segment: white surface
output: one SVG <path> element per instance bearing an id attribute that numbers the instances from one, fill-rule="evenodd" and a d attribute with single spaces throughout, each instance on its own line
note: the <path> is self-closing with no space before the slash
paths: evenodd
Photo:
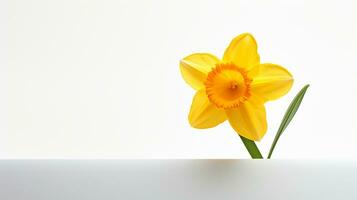
<path id="1" fill-rule="evenodd" d="M 285 110 L 295 94 L 306 82 L 312 85 L 297 115 L 281 139 L 274 154 L 274 158 L 356 158 L 357 152 L 356 82 L 357 72 L 357 9 L 355 0 L 310 1 L 244 1 L 238 0 L 202 1 L 184 0 L 176 1 L 154 0 L 145 1 L 131 0 L 94 1 L 74 0 L 55 1 L 41 0 L 1 0 L 0 8 L 0 158 L 7 158 L 221 158 L 236 158 L 249 157 L 236 134 L 227 123 L 210 130 L 197 130 L 189 127 L 187 116 L 194 92 L 182 79 L 179 72 L 178 63 L 181 58 L 193 52 L 210 52 L 220 56 L 233 37 L 243 32 L 253 32 L 258 42 L 262 62 L 272 62 L 283 65 L 291 71 L 296 80 L 292 91 L 284 98 L 267 104 L 269 129 L 259 146 L 266 155 Z"/>
<path id="2" fill-rule="evenodd" d="M 357 180 L 356 163 L 344 161 L 339 162 L 331 161 L 292 160 L 282 161 L 216 160 L 92 160 L 36 160 L 19 160 L 17 161 L 0 161 L 0 199 L 13 200 L 52 200 L 83 199 L 87 200 L 102 199 L 157 199 L 171 200 L 182 199 L 229 200 L 237 199 L 312 200 L 320 199 L 327 200 L 334 200 L 338 199 L 349 200 L 357 200 L 356 184 Z"/>

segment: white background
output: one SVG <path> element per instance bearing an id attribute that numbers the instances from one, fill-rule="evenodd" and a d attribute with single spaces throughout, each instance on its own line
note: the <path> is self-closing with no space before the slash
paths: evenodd
<path id="1" fill-rule="evenodd" d="M 220 57 L 232 38 L 243 32 L 250 32 L 256 36 L 262 61 L 280 64 L 290 70 L 294 76 L 295 82 L 291 92 L 281 99 L 266 104 L 269 128 L 267 134 L 258 145 L 262 152 L 266 155 L 285 110 L 296 93 L 308 82 L 311 86 L 296 116 L 280 140 L 273 156 L 277 158 L 357 158 L 357 60 L 357 3 L 352 0 L 318 1 L 204 1 L 183 0 L 177 1 L 154 0 L 150 1 L 126 0 L 99 1 L 71 0 L 54 1 L 38 0 L 1 0 L 0 8 L 0 158 L 250 158 L 239 138 L 227 122 L 213 129 L 199 130 L 189 127 L 187 116 L 194 92 L 181 78 L 178 63 L 181 58 L 195 52 L 210 52 Z"/>

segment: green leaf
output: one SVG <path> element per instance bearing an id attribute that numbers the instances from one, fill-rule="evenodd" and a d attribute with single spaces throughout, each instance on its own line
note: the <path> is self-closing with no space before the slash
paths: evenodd
<path id="1" fill-rule="evenodd" d="M 241 139 L 249 153 L 253 159 L 263 159 L 263 157 L 259 150 L 254 141 L 248 139 L 242 136 L 240 136 Z"/>
<path id="2" fill-rule="evenodd" d="M 294 98 L 292 102 L 290 104 L 286 112 L 278 130 L 275 137 L 270 149 L 268 156 L 268 159 L 270 159 L 274 150 L 275 147 L 280 137 L 291 121 L 292 120 L 300 105 L 309 86 L 310 85 L 305 85 L 300 91 Z"/>

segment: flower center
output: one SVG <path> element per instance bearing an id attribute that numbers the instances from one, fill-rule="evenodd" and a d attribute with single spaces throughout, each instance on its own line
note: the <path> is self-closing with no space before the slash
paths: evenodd
<path id="1" fill-rule="evenodd" d="M 238 67 L 233 64 L 229 63 L 230 64 L 217 64 L 215 68 L 208 74 L 205 84 L 206 89 L 206 93 L 210 101 L 214 104 L 219 108 L 227 109 L 232 108 L 236 108 L 242 103 L 249 98 L 250 94 L 250 84 L 252 80 L 247 76 L 247 72 L 243 69 Z"/>

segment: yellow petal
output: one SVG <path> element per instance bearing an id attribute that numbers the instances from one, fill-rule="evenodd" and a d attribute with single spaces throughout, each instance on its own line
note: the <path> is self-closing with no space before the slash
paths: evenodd
<path id="1" fill-rule="evenodd" d="M 227 63 L 228 62 L 232 62 L 236 65 L 241 68 L 246 68 L 244 69 L 249 70 L 252 68 L 256 65 L 259 64 L 260 60 L 257 50 L 257 44 L 254 38 L 251 34 L 247 33 L 244 33 L 234 38 L 226 50 L 223 57 L 223 61 Z"/>
<path id="2" fill-rule="evenodd" d="M 201 129 L 214 127 L 223 122 L 226 120 L 226 115 L 223 109 L 219 109 L 214 106 L 209 100 L 204 89 L 198 91 L 195 96 L 194 96 L 189 115 L 189 120 L 190 124 L 192 127 Z"/>
<path id="3" fill-rule="evenodd" d="M 227 110 L 226 113 L 229 121 L 231 125 L 238 134 L 242 136 L 251 140 L 258 141 L 265 135 L 267 128 L 266 115 L 265 108 L 263 102 L 255 97 L 251 97 L 237 108 Z"/>
<path id="4" fill-rule="evenodd" d="M 262 64 L 257 67 L 258 68 L 257 73 L 253 79 L 251 86 L 251 92 L 256 95 L 260 97 L 265 101 L 273 100 L 279 98 L 287 93 L 291 89 L 293 82 L 293 78 L 289 71 L 282 67 L 274 64 L 270 64 L 266 63 L 267 64 Z"/>
<path id="5" fill-rule="evenodd" d="M 180 67 L 181 73 L 185 81 L 192 87 L 197 90 L 199 90 L 204 87 L 204 82 L 206 79 L 207 75 L 215 66 L 220 60 L 216 57 L 213 55 L 206 53 L 198 53 L 187 56 L 180 61 Z"/>

